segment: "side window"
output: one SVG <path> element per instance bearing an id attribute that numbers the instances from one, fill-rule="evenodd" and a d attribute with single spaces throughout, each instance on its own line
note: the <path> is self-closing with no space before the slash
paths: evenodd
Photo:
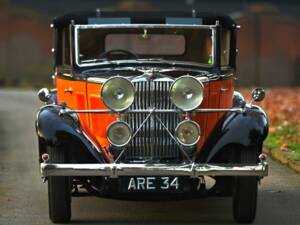
<path id="1" fill-rule="evenodd" d="M 72 64 L 70 62 L 70 40 L 69 29 L 64 29 L 62 35 L 62 64 L 64 65 L 68 65 Z"/>
<path id="2" fill-rule="evenodd" d="M 223 29 L 222 28 L 221 37 L 221 64 L 222 66 L 226 66 L 229 65 L 230 49 L 230 42 L 231 34 L 229 30 Z"/>

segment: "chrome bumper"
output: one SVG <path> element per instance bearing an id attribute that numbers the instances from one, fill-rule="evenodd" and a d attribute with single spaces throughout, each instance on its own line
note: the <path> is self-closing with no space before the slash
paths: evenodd
<path id="1" fill-rule="evenodd" d="M 40 167 L 42 177 L 55 176 L 104 176 L 108 177 L 129 176 L 188 176 L 193 177 L 206 176 L 257 176 L 262 177 L 268 175 L 268 165 L 266 161 L 253 165 L 231 165 L 199 164 L 195 163 L 183 164 L 59 164 L 41 163 Z"/>

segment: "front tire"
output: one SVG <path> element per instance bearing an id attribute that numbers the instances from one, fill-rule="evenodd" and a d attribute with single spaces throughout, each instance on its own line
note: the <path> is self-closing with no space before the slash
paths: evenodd
<path id="1" fill-rule="evenodd" d="M 50 220 L 54 223 L 62 223 L 69 222 L 71 217 L 71 183 L 69 177 L 64 177 L 60 176 L 54 177 L 49 177 L 48 182 L 48 190 L 49 210 L 49 214 Z M 48 148 L 49 160 L 52 163 L 66 163 L 66 158 L 65 153 L 62 149 L 54 148 Z"/>
<path id="2" fill-rule="evenodd" d="M 258 177 L 248 176 L 244 176 L 240 177 L 236 177 L 235 179 L 233 197 L 233 216 L 236 222 L 241 223 L 251 223 L 254 221 L 256 214 L 257 199 L 258 183 Z M 240 153 L 240 162 L 250 164 L 256 164 L 258 155 L 258 147 L 248 149 L 242 149 Z"/>

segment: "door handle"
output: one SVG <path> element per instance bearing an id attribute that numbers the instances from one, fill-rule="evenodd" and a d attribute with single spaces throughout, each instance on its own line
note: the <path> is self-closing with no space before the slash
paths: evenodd
<path id="1" fill-rule="evenodd" d="M 64 91 L 65 93 L 69 93 L 72 94 L 73 90 L 71 87 L 69 88 L 65 88 Z"/>
<path id="2" fill-rule="evenodd" d="M 221 88 L 220 91 L 223 92 L 228 92 L 230 90 L 227 88 Z"/>

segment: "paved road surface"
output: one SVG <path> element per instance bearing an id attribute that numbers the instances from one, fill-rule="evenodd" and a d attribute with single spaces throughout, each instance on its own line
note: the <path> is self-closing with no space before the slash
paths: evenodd
<path id="1" fill-rule="evenodd" d="M 17 225 L 26 224 L 31 225 L 40 224 L 44 225 L 51 224 L 48 218 L 47 191 L 46 184 L 42 184 L 39 176 L 37 154 L 37 144 L 34 129 L 34 122 L 35 114 L 40 104 L 37 100 L 35 92 L 31 91 L 0 90 L 0 225 L 13 224 Z M 170 202 L 137 202 L 102 199 L 94 197 L 85 197 L 81 198 L 73 198 L 72 206 L 73 224 L 182 224 L 232 224 L 231 211 L 231 198 L 209 198 L 198 200 L 190 200 Z M 300 224 L 300 176 L 287 168 L 270 159 L 270 176 L 262 181 L 259 192 L 258 209 L 256 224 Z"/>

